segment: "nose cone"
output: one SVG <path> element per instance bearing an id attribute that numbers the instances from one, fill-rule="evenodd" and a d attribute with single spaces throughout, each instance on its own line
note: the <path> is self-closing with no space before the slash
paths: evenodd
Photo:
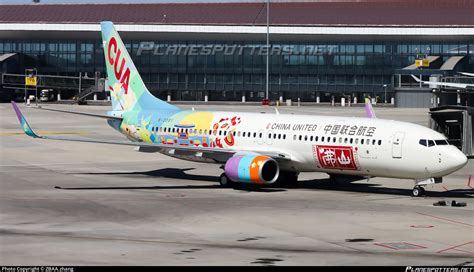
<path id="1" fill-rule="evenodd" d="M 447 159 L 446 161 L 446 165 L 449 171 L 452 172 L 456 171 L 460 169 L 466 165 L 468 161 L 467 157 L 458 149 L 456 147 L 452 146 L 451 150 L 448 151 L 446 155 Z"/>

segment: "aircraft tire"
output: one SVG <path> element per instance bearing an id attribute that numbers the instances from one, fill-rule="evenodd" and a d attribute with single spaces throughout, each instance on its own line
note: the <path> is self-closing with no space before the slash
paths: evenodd
<path id="1" fill-rule="evenodd" d="M 219 178 L 219 182 L 220 186 L 225 188 L 229 188 L 233 186 L 232 184 L 233 182 L 229 179 L 225 173 L 222 173 Z"/>
<path id="2" fill-rule="evenodd" d="M 420 186 L 415 186 L 412 191 L 412 196 L 415 197 L 419 197 L 424 195 L 425 193 L 425 189 Z"/>

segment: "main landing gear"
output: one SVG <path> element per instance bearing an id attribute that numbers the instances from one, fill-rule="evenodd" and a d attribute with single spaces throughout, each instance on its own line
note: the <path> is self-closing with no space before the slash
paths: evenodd
<path id="1" fill-rule="evenodd" d="M 219 183 L 221 187 L 228 188 L 232 187 L 233 186 L 232 182 L 233 183 L 227 176 L 225 173 L 222 173 L 219 178 Z"/>

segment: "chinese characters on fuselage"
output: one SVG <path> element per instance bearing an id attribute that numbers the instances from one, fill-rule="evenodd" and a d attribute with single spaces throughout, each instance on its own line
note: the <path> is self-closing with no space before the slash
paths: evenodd
<path id="1" fill-rule="evenodd" d="M 348 125 L 325 125 L 324 130 L 325 134 L 336 135 L 362 136 L 371 137 L 373 137 L 374 133 L 375 133 L 376 127 L 359 126 L 355 125 L 352 126 Z"/>

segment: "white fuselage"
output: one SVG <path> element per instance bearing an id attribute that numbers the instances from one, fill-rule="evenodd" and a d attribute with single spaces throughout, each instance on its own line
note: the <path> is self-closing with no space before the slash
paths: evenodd
<path id="1" fill-rule="evenodd" d="M 419 179 L 445 176 L 463 167 L 467 162 L 466 156 L 454 146 L 446 144 L 446 138 L 441 134 L 423 126 L 410 123 L 389 120 L 366 118 L 302 115 L 230 112 L 212 112 L 214 123 L 227 118 L 238 116 L 240 122 L 231 128 L 227 126 L 223 128 L 195 126 L 189 133 L 198 136 L 209 137 L 214 142 L 217 138 L 222 145 L 214 148 L 222 148 L 234 150 L 241 152 L 278 152 L 290 156 L 291 162 L 280 165 L 282 170 L 298 172 L 323 172 L 334 174 Z M 172 133 L 156 127 L 151 129 L 156 138 L 168 135 Z M 167 123 L 159 125 L 165 128 L 177 123 L 172 116 L 167 118 Z M 419 140 L 436 141 L 440 144 L 431 146 L 421 144 Z M 232 134 L 232 145 L 227 145 L 224 139 Z M 180 113 L 179 115 L 194 114 L 194 111 Z M 194 159 L 184 155 L 182 159 Z M 203 161 L 197 157 L 195 161 Z"/>

